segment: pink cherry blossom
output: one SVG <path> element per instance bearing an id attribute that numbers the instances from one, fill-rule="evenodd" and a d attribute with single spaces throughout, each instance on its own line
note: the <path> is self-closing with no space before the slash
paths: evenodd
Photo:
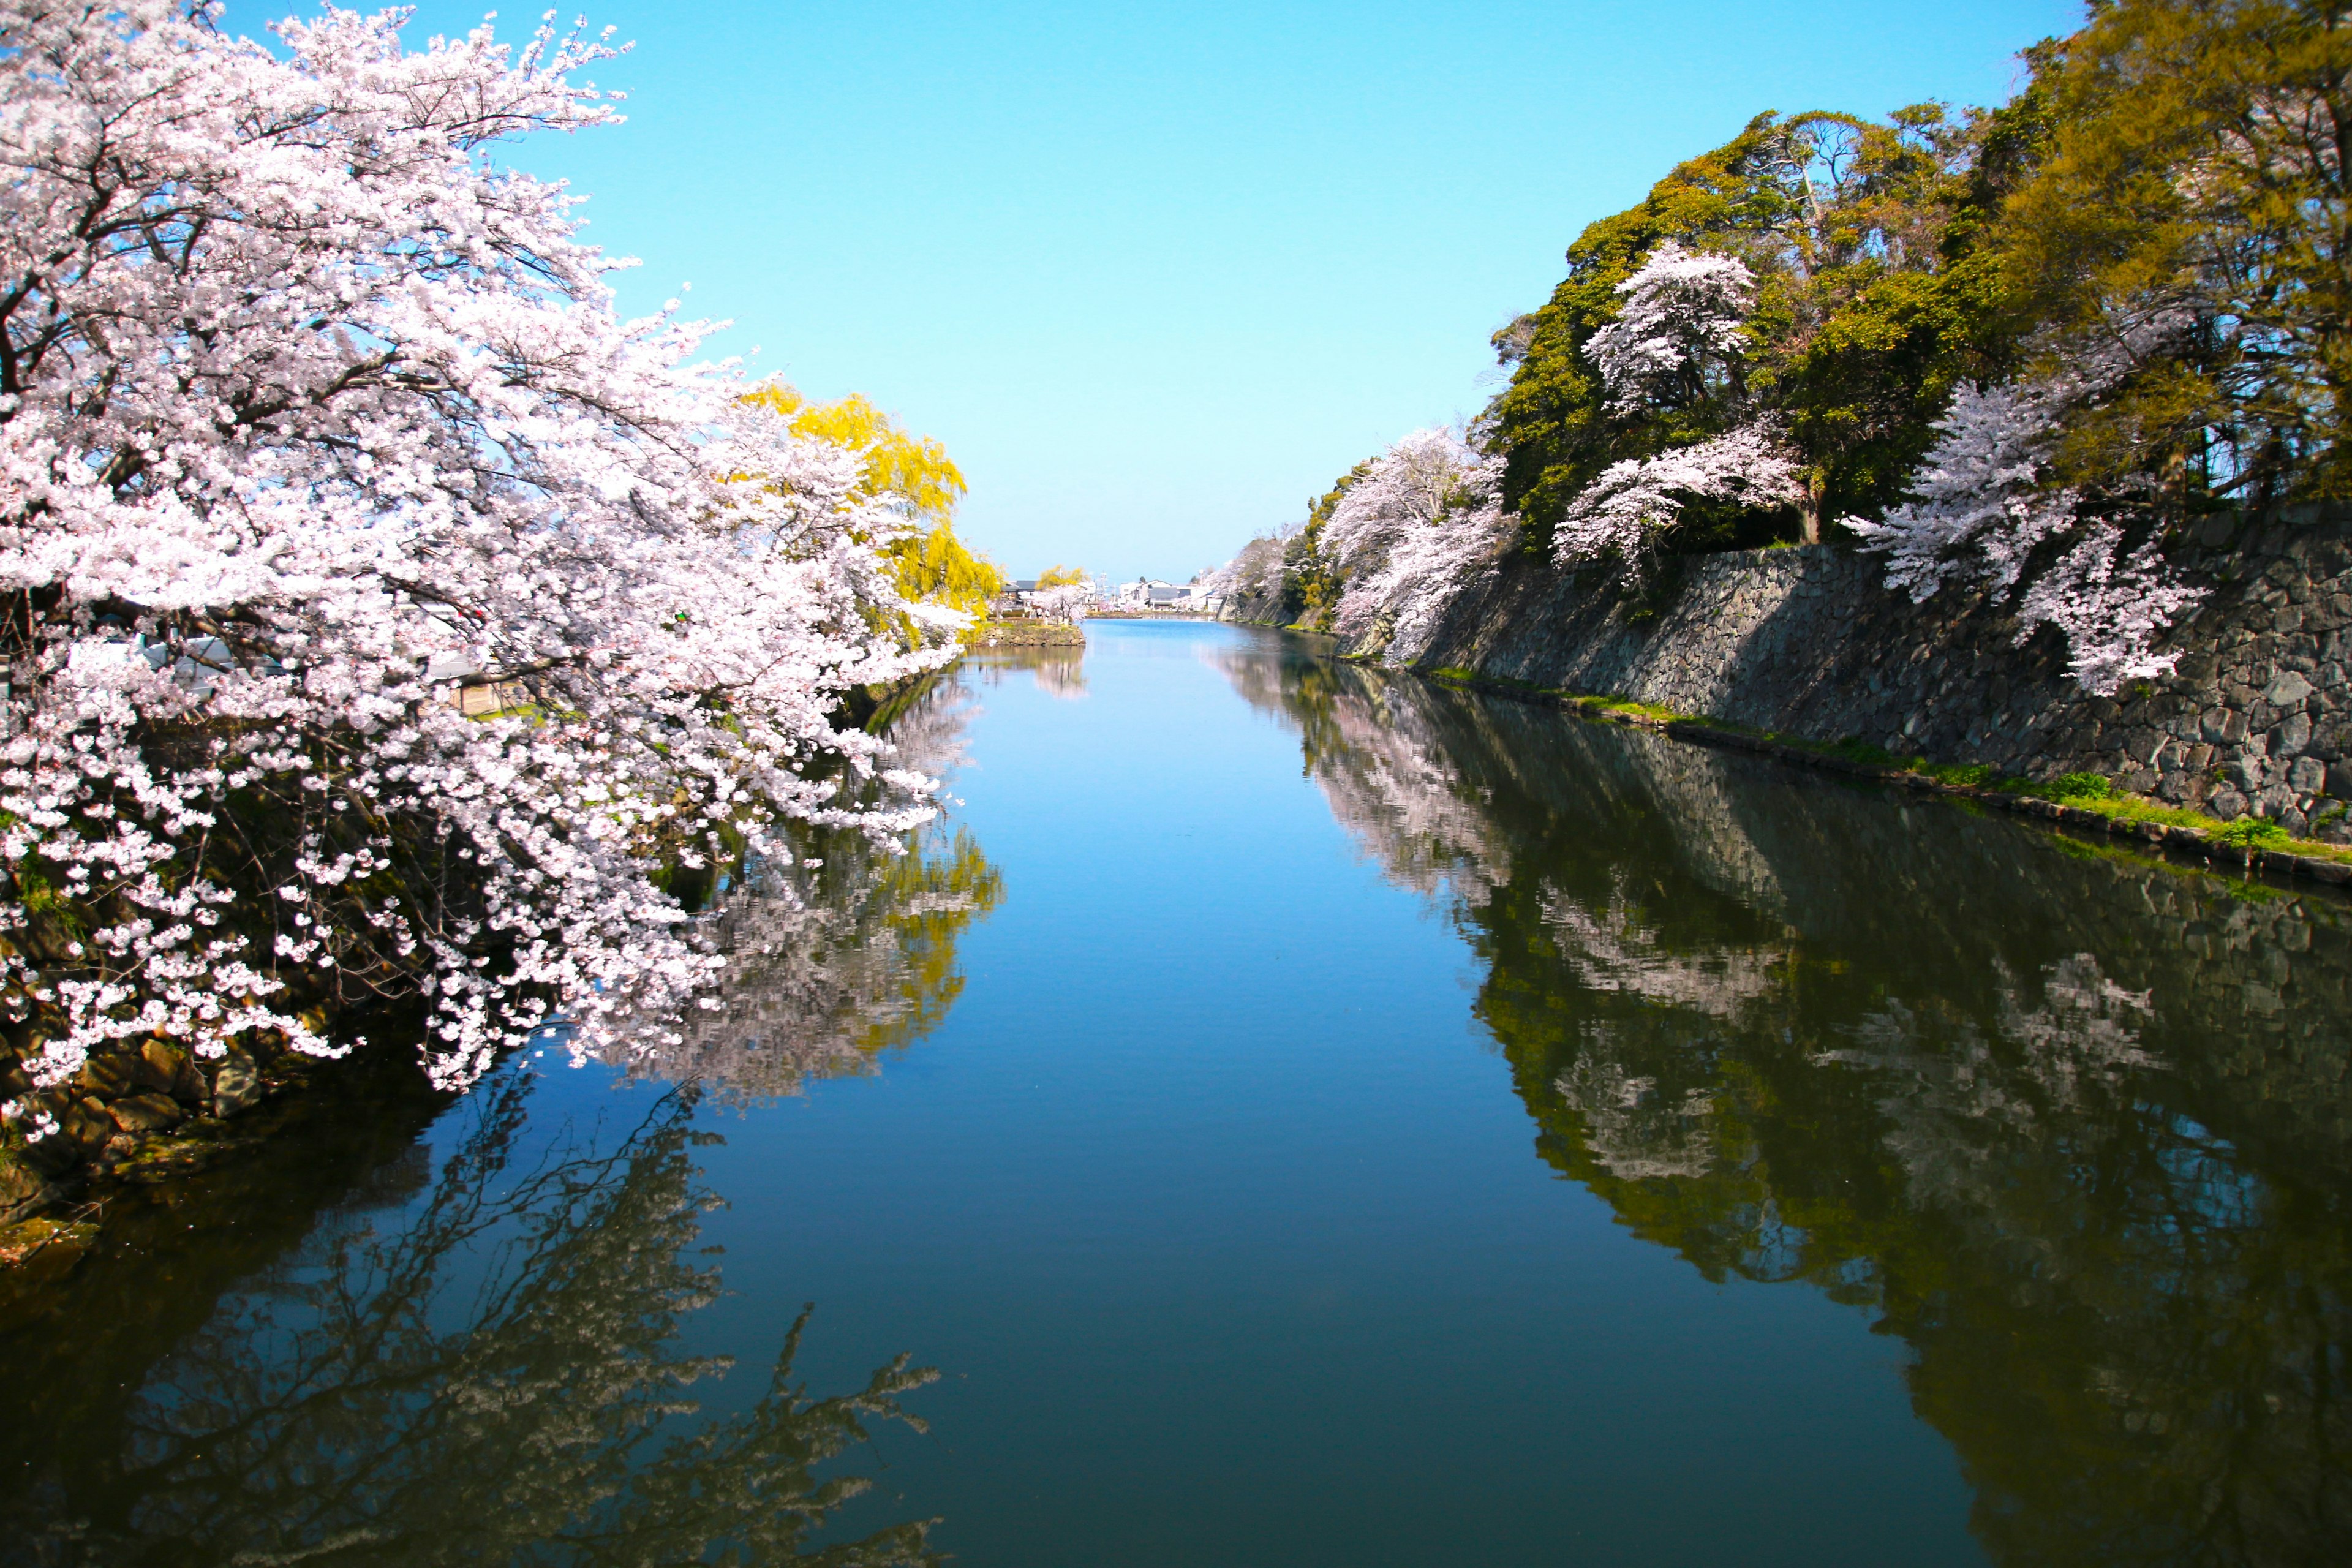
<path id="1" fill-rule="evenodd" d="M 431 1000 L 429 1068 L 459 1086 L 556 1009 L 578 1022 L 583 1053 L 661 1039 L 722 962 L 657 881 L 663 868 L 761 846 L 784 818 L 896 835 L 927 818 L 929 783 L 833 715 L 847 689 L 899 680 L 953 655 L 906 649 L 887 628 L 958 617 L 900 601 L 880 552 L 908 523 L 859 491 L 859 458 L 743 406 L 732 368 L 694 363 L 703 323 L 616 318 L 606 275 L 623 265 L 579 240 L 567 191 L 494 163 L 494 144 L 531 132 L 590 130 L 617 118 L 581 74 L 613 49 L 545 26 L 517 53 L 480 29 L 404 50 L 400 14 L 333 10 L 277 28 L 284 57 L 218 31 L 207 11 L 146 0 L 106 5 L 0 3 L 0 591 L 6 598 L 6 738 L 0 742 L 0 854 L 19 936 L 37 889 L 93 921 L 63 961 L 5 960 L 17 983 L 63 1020 L 30 1067 L 43 1084 L 64 1080 L 101 1041 L 163 1033 L 215 1058 L 254 1030 L 319 1055 L 338 1050 L 286 1002 L 299 973 L 349 999 L 415 987 Z M 504 712 L 467 718 L 452 700 L 459 679 L 489 680 Z"/>

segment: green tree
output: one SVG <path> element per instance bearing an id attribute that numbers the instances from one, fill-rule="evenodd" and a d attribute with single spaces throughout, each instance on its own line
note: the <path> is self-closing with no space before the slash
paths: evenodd
<path id="1" fill-rule="evenodd" d="M 2011 205 L 2004 237 L 2018 295 L 2053 327 L 2053 356 L 2141 342 L 2136 375 L 2073 421 L 2061 459 L 2069 479 L 2114 488 L 2156 475 L 2192 503 L 2202 494 L 2258 502 L 2285 495 L 2340 496 L 2352 489 L 2340 443 L 2352 361 L 2352 189 L 2347 186 L 2346 143 L 2352 132 L 2352 7 L 2321 0 L 2126 0 L 2096 5 L 2089 26 L 2043 54 L 2036 89 L 2051 108 L 2048 157 Z"/>
<path id="2" fill-rule="evenodd" d="M 1493 343 L 1513 377 L 1488 411 L 1493 438 L 1506 454 L 1505 495 L 1541 544 L 1570 503 L 1611 463 L 1652 456 L 1722 433 L 1737 416 L 1771 415 L 1804 464 L 1807 493 L 1795 525 L 1798 538 L 1819 540 L 1825 518 L 1880 512 L 1899 497 L 1956 378 L 1996 366 L 2015 330 L 2004 312 L 1998 255 L 1986 242 L 1991 218 L 2027 163 L 2042 103 L 2031 90 L 2010 109 L 1955 115 L 1932 103 L 1900 110 L 1883 124 L 1835 112 L 1758 115 L 1732 142 L 1678 166 L 1637 205 L 1589 225 L 1567 251 L 1569 272 L 1546 306 L 1497 331 Z M 1633 412 L 1612 406 L 1587 345 L 1620 311 L 1619 286 L 1665 240 L 1738 257 L 1758 278 L 1744 347 L 1706 395 Z M 1785 538 L 1788 521 L 1722 505 L 1691 508 L 1674 544 L 1687 551 Z"/>

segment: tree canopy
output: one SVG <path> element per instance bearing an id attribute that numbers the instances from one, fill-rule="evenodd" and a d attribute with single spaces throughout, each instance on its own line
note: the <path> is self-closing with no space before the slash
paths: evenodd
<path id="1" fill-rule="evenodd" d="M 2084 29 L 2026 50 L 2027 79 L 2008 102 L 1989 110 L 1916 103 L 1876 120 L 1837 110 L 1758 113 L 1728 142 L 1678 163 L 1636 205 L 1586 225 L 1548 302 L 1492 334 L 1509 380 L 1466 434 L 1499 467 L 1498 502 L 1526 548 L 1571 567 L 1605 563 L 1639 585 L 1658 556 L 1786 542 L 1853 544 L 1890 556 L 1890 580 L 1921 598 L 1958 583 L 2019 607 L 2021 637 L 2055 626 L 2079 682 L 2095 693 L 2169 670 L 2179 656 L 2158 641 L 2201 596 L 2163 553 L 2171 531 L 2203 513 L 2352 494 L 2341 426 L 2352 358 L 2352 203 L 2344 150 L 2352 134 L 2352 6 L 2332 0 L 2096 0 Z M 1366 572 L 1384 573 L 1387 602 L 1433 615 L 1497 554 L 1465 514 L 1428 559 L 1444 572 L 1418 584 L 1328 547 L 1324 523 L 1360 468 L 1312 508 L 1305 529 L 1253 545 L 1227 574 L 1234 584 L 1279 570 L 1283 613 L 1325 625 Z"/>

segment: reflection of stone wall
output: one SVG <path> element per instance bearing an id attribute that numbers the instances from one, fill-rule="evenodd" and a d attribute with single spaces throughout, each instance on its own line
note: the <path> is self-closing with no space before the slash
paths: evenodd
<path id="1" fill-rule="evenodd" d="M 2327 815 L 2322 795 L 2352 796 L 2352 695 L 2344 658 L 2352 608 L 2352 519 L 2231 539 L 2221 523 L 2180 563 L 2212 588 L 2211 599 L 2169 645 L 2188 651 L 2175 678 L 2105 700 L 2083 694 L 2065 675 L 2060 638 L 2047 627 L 2021 649 L 2010 610 L 1950 589 L 1924 606 L 1884 587 L 1882 563 L 1828 546 L 1724 553 L 1669 562 L 1679 576 L 1655 605 L 1633 605 L 1608 590 L 1598 570 L 1579 575 L 1522 557 L 1457 601 L 1423 662 L 1577 692 L 1622 695 L 1688 712 L 1827 742 L 1858 737 L 1894 751 L 1948 762 L 1988 762 L 2037 777 L 2085 769 L 2119 779 L 2131 788 L 2234 816 L 2256 801 L 2273 816 Z"/>
<path id="2" fill-rule="evenodd" d="M 1907 1373 L 1919 1414 L 1950 1438 L 1978 1497 L 1974 1526 L 1995 1563 L 2293 1565 L 2352 1558 L 2352 1404 L 2345 1386 L 2352 1310 L 2352 912 L 2330 894 L 2300 899 L 2045 834 L 2006 816 L 1875 785 L 1832 785 L 1766 759 L 1571 719 L 1549 709 L 1265 651 L 1231 656 L 1237 690 L 1297 722 L 1307 758 L 1335 801 L 1381 800 L 1348 822 L 1402 883 L 1421 886 L 1422 846 L 1395 826 L 1442 818 L 1486 874 L 1482 897 L 1452 907 L 1485 972 L 1475 1008 L 1508 1060 L 1543 1159 L 1591 1188 L 1636 1237 L 1672 1249 L 1709 1278 L 1805 1282 L 1871 1313 L 1915 1352 Z"/>

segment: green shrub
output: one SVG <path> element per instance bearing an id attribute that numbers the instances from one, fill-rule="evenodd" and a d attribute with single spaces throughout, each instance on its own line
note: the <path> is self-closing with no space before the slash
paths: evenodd
<path id="1" fill-rule="evenodd" d="M 2249 816 L 2233 821 L 2220 828 L 2214 836 L 2218 841 L 2234 847 L 2248 849 L 2268 847 L 2284 842 L 2290 837 L 2285 829 L 2276 823 L 2263 818 Z"/>
<path id="2" fill-rule="evenodd" d="M 2058 801 L 2106 799 L 2116 794 L 2111 781 L 2099 774 L 2089 773 L 2070 773 L 2052 781 L 2043 788 L 2047 797 Z"/>

